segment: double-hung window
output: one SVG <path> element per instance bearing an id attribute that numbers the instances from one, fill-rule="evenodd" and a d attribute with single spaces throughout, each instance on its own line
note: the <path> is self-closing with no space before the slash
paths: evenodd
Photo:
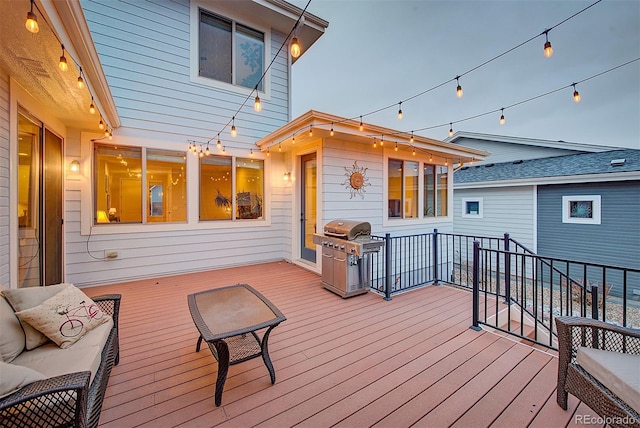
<path id="1" fill-rule="evenodd" d="M 261 78 L 265 68 L 265 34 L 260 31 L 199 8 L 199 35 L 198 40 L 199 76 L 208 78 L 233 85 L 263 91 L 263 82 Z"/>
<path id="2" fill-rule="evenodd" d="M 448 167 L 429 164 L 418 161 L 388 158 L 388 181 L 387 185 L 388 219 L 409 219 L 439 217 L 447 216 L 448 199 Z"/>

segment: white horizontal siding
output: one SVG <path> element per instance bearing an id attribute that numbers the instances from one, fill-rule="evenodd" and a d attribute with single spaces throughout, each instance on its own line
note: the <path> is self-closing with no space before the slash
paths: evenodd
<path id="1" fill-rule="evenodd" d="M 10 215 L 9 194 L 9 120 L 9 77 L 6 73 L 0 72 L 0 177 L 0 285 L 4 285 L 8 287 L 10 282 L 10 249 L 9 245 L 10 241 L 9 220 Z"/>
<path id="2" fill-rule="evenodd" d="M 532 185 L 506 188 L 460 189 L 455 190 L 453 206 L 454 217 L 453 230 L 455 234 L 494 237 L 498 238 L 503 237 L 505 233 L 509 233 L 510 237 L 531 250 L 535 252 L 535 195 Z M 463 198 L 482 198 L 483 208 L 483 218 L 462 217 L 462 202 Z"/>
<path id="3" fill-rule="evenodd" d="M 188 139 L 207 140 L 216 135 L 245 101 L 246 95 L 190 82 L 190 1 L 82 0 L 82 5 L 123 126 L 114 132 L 113 143 L 151 148 L 175 147 L 183 144 L 186 151 Z M 166 230 L 158 231 L 158 224 L 152 225 L 154 231 L 145 231 L 145 224 L 135 228 L 135 232 L 93 235 L 81 234 L 81 222 L 88 217 L 81 209 L 93 210 L 91 206 L 84 206 L 82 201 L 91 200 L 82 193 L 90 191 L 91 176 L 76 179 L 68 176 L 65 185 L 65 280 L 81 286 L 119 282 L 264 262 L 291 258 L 291 210 L 292 188 L 284 186 L 281 173 L 264 178 L 272 186 L 265 189 L 265 211 L 270 221 L 202 222 L 194 228 L 166 225 Z M 270 97 L 262 100 L 263 111 L 254 113 L 251 99 L 236 117 L 237 138 L 231 140 L 227 129 L 221 139 L 228 150 L 233 147 L 238 156 L 248 155 L 256 140 L 286 123 L 289 118 L 288 72 L 287 53 L 283 50 L 271 68 Z M 80 143 L 79 131 L 70 130 L 70 134 L 79 136 L 66 140 L 67 157 L 93 152 L 88 137 Z M 285 35 L 271 32 L 271 56 L 267 53 L 267 64 L 283 42 Z M 284 162 L 284 155 L 274 154 L 265 160 L 265 175 L 276 170 L 272 165 Z M 188 167 L 187 182 L 195 183 L 199 181 L 198 168 Z M 118 250 L 119 258 L 111 260 L 103 260 L 105 250 Z M 188 200 L 188 208 L 191 213 L 198 211 L 198 200 Z"/>

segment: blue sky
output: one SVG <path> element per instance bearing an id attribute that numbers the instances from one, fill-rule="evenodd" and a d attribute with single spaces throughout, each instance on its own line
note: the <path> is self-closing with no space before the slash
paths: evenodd
<path id="1" fill-rule="evenodd" d="M 499 125 L 500 112 L 458 123 L 462 119 L 505 107 L 580 81 L 640 57 L 640 0 L 604 0 L 547 33 L 555 53 L 550 59 L 543 56 L 544 35 L 461 77 L 464 97 L 457 99 L 455 81 L 402 104 L 403 120 L 397 118 L 398 103 L 465 73 L 470 70 L 552 27 L 595 2 L 576 0 L 533 1 L 391 0 L 312 0 L 308 11 L 330 22 L 326 33 L 293 65 L 293 118 L 311 109 L 347 117 L 357 117 L 393 104 L 391 108 L 362 119 L 369 122 L 407 132 L 443 124 L 447 125 L 415 132 L 421 135 L 442 140 L 448 136 L 449 122 L 454 122 L 453 130 L 623 147 L 640 148 L 640 60 L 577 85 L 582 98 L 580 104 L 572 100 L 573 89 L 569 88 L 505 110 L 505 125 Z M 303 9 L 307 0 L 290 0 Z"/>

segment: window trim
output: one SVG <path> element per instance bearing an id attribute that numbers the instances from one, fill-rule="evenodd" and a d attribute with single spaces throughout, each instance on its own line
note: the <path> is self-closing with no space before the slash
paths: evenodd
<path id="1" fill-rule="evenodd" d="M 393 149 L 384 148 L 383 161 L 383 185 L 382 222 L 383 226 L 413 225 L 420 224 L 432 224 L 453 221 L 453 169 L 451 164 L 445 165 L 437 163 L 436 160 L 430 161 L 428 157 L 420 156 L 415 156 L 410 153 L 397 152 Z M 418 195 L 420 207 L 424 207 L 424 182 L 423 178 L 425 165 L 430 165 L 439 166 L 447 168 L 447 216 L 425 216 L 422 208 L 418 210 L 418 217 L 412 218 L 394 218 L 388 216 L 389 187 L 388 189 L 389 172 L 388 167 L 390 158 L 405 161 L 415 161 L 419 163 L 418 173 L 419 181 Z"/>
<path id="2" fill-rule="evenodd" d="M 568 195 L 566 196 L 562 196 L 562 223 L 579 224 L 584 224 L 601 225 L 601 195 Z M 580 201 L 590 201 L 592 204 L 592 218 L 578 218 L 570 216 L 570 206 L 571 202 L 577 202 Z"/>
<path id="3" fill-rule="evenodd" d="M 468 218 L 483 219 L 483 197 L 476 197 L 472 198 L 462 198 L 461 204 L 462 214 L 462 218 Z M 467 213 L 467 202 L 478 202 L 478 213 L 476 214 L 471 213 Z"/>
<path id="4" fill-rule="evenodd" d="M 235 24 L 238 23 L 246 27 L 262 32 L 264 35 L 264 61 L 263 68 L 266 72 L 263 81 L 263 89 L 257 92 L 263 100 L 271 100 L 271 68 L 267 69 L 271 56 L 271 29 L 257 22 L 253 21 L 250 17 L 240 16 L 229 10 L 224 9 L 216 10 L 212 10 L 211 3 L 197 0 L 190 1 L 190 38 L 189 51 L 190 65 L 189 76 L 192 83 L 248 96 L 254 92 L 254 88 L 247 88 L 243 86 L 228 83 L 199 75 L 199 36 L 200 14 L 201 9 L 231 21 L 235 32 Z M 233 41 L 236 38 L 232 38 L 232 64 L 235 59 L 235 51 L 233 47 Z"/>

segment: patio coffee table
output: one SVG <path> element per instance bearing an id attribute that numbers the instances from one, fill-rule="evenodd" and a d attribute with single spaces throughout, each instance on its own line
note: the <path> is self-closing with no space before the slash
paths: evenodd
<path id="1" fill-rule="evenodd" d="M 229 366 L 261 356 L 269 372 L 272 384 L 275 384 L 275 372 L 268 353 L 268 340 L 271 330 L 287 318 L 270 301 L 246 283 L 231 286 L 199 292 L 187 296 L 191 315 L 200 334 L 196 347 L 196 352 L 200 351 L 202 340 L 206 341 L 213 355 L 218 362 L 218 370 L 215 393 L 215 405 L 220 406 Z M 256 332 L 263 329 L 267 329 L 261 339 Z"/>

